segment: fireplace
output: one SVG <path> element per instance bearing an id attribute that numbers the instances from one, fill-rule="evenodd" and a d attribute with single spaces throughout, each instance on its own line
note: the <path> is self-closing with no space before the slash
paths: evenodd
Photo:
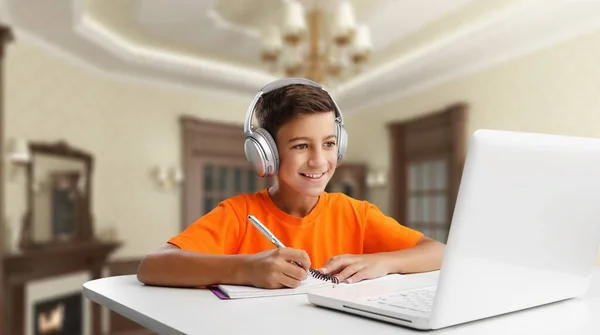
<path id="1" fill-rule="evenodd" d="M 0 300 L 0 333 L 10 335 L 35 334 L 34 322 L 34 312 L 36 303 L 60 296 L 72 294 L 81 290 L 81 286 L 85 281 L 97 279 L 102 277 L 102 271 L 107 258 L 114 250 L 120 246 L 119 242 L 109 243 L 97 241 L 86 243 L 66 244 L 50 248 L 43 248 L 18 252 L 3 253 L 0 257 L 4 270 L 2 282 L 9 287 L 2 290 L 2 296 Z M 81 312 L 85 317 L 80 319 L 84 330 L 79 334 L 102 335 L 101 310 L 100 305 L 83 300 L 81 303 L 85 312 Z M 75 277 L 75 273 L 85 273 L 85 279 L 78 279 L 76 284 L 70 281 L 65 284 L 63 276 Z M 48 297 L 49 292 L 54 295 Z"/>
<path id="2" fill-rule="evenodd" d="M 81 292 L 59 296 L 49 299 L 36 302 L 33 308 L 33 335 L 78 335 L 83 334 L 83 315 L 82 296 Z"/>

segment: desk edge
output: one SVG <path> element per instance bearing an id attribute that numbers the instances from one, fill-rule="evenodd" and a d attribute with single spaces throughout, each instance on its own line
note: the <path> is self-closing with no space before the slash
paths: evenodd
<path id="1" fill-rule="evenodd" d="M 92 302 L 96 303 L 103 307 L 105 307 L 112 311 L 121 315 L 132 321 L 137 323 L 146 328 L 159 334 L 170 334 L 185 335 L 185 334 L 167 325 L 138 312 L 138 311 L 124 305 L 118 303 L 94 291 L 85 285 L 90 282 L 83 284 L 82 290 L 83 296 Z"/>

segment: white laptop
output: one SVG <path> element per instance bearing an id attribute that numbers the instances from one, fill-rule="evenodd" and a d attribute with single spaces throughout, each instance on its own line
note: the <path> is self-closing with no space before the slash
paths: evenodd
<path id="1" fill-rule="evenodd" d="M 418 329 L 437 329 L 576 297 L 584 293 L 587 289 L 600 242 L 600 139 L 490 130 L 477 130 L 471 138 L 442 265 L 441 271 L 414 276 L 402 277 L 407 279 L 374 284 L 364 282 L 317 291 L 307 294 L 309 301 L 316 305 Z"/>

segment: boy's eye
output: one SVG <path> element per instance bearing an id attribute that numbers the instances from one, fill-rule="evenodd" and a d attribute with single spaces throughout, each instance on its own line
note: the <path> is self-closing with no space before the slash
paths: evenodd
<path id="1" fill-rule="evenodd" d="M 297 149 L 304 149 L 308 146 L 305 144 L 297 144 L 299 145 L 295 145 L 294 148 Z"/>
<path id="2" fill-rule="evenodd" d="M 335 146 L 336 144 L 336 142 L 332 141 L 330 142 L 325 143 L 326 147 L 330 148 Z"/>

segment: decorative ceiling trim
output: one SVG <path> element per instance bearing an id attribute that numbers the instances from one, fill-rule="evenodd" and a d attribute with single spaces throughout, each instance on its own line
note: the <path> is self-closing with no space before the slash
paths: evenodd
<path id="1" fill-rule="evenodd" d="M 335 92 L 336 98 L 346 114 L 350 115 L 366 111 L 460 78 L 556 44 L 573 37 L 600 29 L 600 22 L 594 15 L 600 8 L 600 2 L 569 0 L 545 0 L 536 2 L 529 1 L 508 9 L 488 19 L 472 25 L 439 41 L 412 52 L 339 86 Z M 485 43 L 491 51 L 503 39 L 512 39 L 517 42 L 524 33 L 525 24 L 531 27 L 542 26 L 553 19 L 562 20 L 563 26 L 550 25 L 551 29 L 537 35 L 532 35 L 519 43 L 514 43 L 511 48 L 505 48 L 491 56 L 484 55 L 469 63 L 467 58 L 477 54 L 477 47 L 485 44 L 472 42 L 485 36 Z M 574 10 L 569 5 L 578 6 L 596 5 L 595 10 L 588 10 L 581 8 Z M 437 67 L 439 62 L 447 62 L 446 67 Z M 568 15 L 572 9 L 577 15 Z"/>
<path id="2" fill-rule="evenodd" d="M 260 30 L 253 28 L 242 26 L 236 25 L 227 20 L 223 18 L 214 7 L 208 10 L 207 11 L 206 15 L 215 25 L 221 29 L 227 30 L 247 36 L 247 37 L 256 39 L 260 44 L 262 35 Z"/>
<path id="3" fill-rule="evenodd" d="M 347 82 L 339 86 L 336 91 L 338 99 L 342 100 L 348 96 L 355 94 L 360 90 L 371 85 L 379 86 L 380 79 L 403 68 L 411 66 L 411 63 L 417 63 L 425 56 L 435 53 L 436 51 L 454 43 L 459 43 L 469 38 L 471 34 L 507 19 L 512 15 L 533 5 L 530 1 L 517 6 L 511 6 L 495 14 L 488 18 L 467 26 L 434 42 L 425 45 L 376 68 L 364 73 L 358 75 Z"/>
<path id="4" fill-rule="evenodd" d="M 517 6 L 512 6 L 492 17 L 478 21 L 433 43 L 428 44 L 357 78 L 330 90 L 346 114 L 358 113 L 467 75 L 554 44 L 571 37 L 597 29 L 600 23 L 594 16 L 600 9 L 600 1 L 572 0 L 528 0 Z M 85 54 L 69 49 L 69 44 L 55 44 L 38 36 L 34 28 L 30 31 L 19 26 L 19 17 L 11 18 L 11 11 L 5 11 L 5 20 L 12 25 L 17 36 L 21 30 L 44 46 L 97 73 L 128 81 L 148 83 L 164 87 L 195 91 L 200 90 L 217 93 L 228 98 L 248 99 L 255 94 L 257 88 L 278 78 L 267 73 L 178 55 L 169 54 L 138 46 L 116 34 L 84 14 L 83 0 L 73 0 L 64 6 L 72 6 L 63 24 L 69 27 L 69 36 L 85 42 L 97 51 L 106 50 L 107 57 L 123 66 L 131 66 L 132 70 L 126 75 L 111 68 L 103 68 L 107 64 L 86 61 Z M 0 0 L 0 8 L 10 9 L 9 0 Z M 152 75 L 153 70 L 161 70 L 167 79 Z M 182 79 L 181 84 L 176 83 L 178 78 Z M 169 73 L 178 74 L 169 78 Z"/>
<path id="5" fill-rule="evenodd" d="M 235 90 L 252 92 L 278 78 L 264 71 L 256 71 L 248 68 L 227 64 L 220 62 L 164 52 L 156 49 L 136 45 L 118 34 L 111 31 L 99 22 L 85 13 L 83 0 L 73 0 L 73 6 L 75 22 L 74 29 L 76 33 L 108 51 L 115 56 L 127 61 L 186 74 L 193 73 L 206 80 L 217 83 L 229 85 Z"/>
<path id="6" fill-rule="evenodd" d="M 90 63 L 59 46 L 53 43 L 49 43 L 44 39 L 39 37 L 34 33 L 22 28 L 13 26 L 11 28 L 15 34 L 16 40 L 28 42 L 39 47 L 77 67 L 89 72 L 96 76 L 128 84 L 141 85 L 163 90 L 188 93 L 197 94 L 199 90 L 198 86 L 180 84 L 173 81 L 161 80 L 148 76 L 126 74 L 108 70 Z M 253 95 L 233 94 L 229 91 L 208 86 L 206 87 L 201 87 L 202 92 L 227 99 L 239 99 L 242 101 L 249 101 Z"/>

